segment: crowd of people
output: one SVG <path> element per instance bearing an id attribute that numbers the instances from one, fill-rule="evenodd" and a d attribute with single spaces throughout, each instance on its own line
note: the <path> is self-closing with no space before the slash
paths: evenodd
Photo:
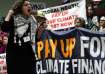
<path id="1" fill-rule="evenodd" d="M 76 18 L 75 21 L 75 26 L 80 27 L 82 27 L 88 29 L 92 31 L 96 31 L 103 32 L 105 27 L 105 16 L 103 15 L 104 16 L 100 16 L 93 14 L 95 13 L 92 5 L 91 4 L 87 6 L 87 20 L 83 20 L 85 19 L 81 17 Z"/>

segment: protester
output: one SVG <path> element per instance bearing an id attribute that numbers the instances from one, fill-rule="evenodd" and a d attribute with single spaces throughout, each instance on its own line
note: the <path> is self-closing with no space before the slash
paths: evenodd
<path id="1" fill-rule="evenodd" d="M 1 34 L 0 37 L 0 55 L 4 49 L 3 48 L 3 44 L 1 43 L 3 43 Z"/>
<path id="2" fill-rule="evenodd" d="M 79 27 L 86 28 L 86 26 L 84 18 L 81 17 L 77 17 L 77 19 L 76 17 L 74 21 L 75 27 Z"/>
<path id="3" fill-rule="evenodd" d="M 8 34 L 4 32 L 0 31 L 0 54 L 5 53 L 7 44 L 8 42 Z"/>
<path id="4" fill-rule="evenodd" d="M 102 16 L 100 19 L 100 25 L 99 23 L 100 28 L 99 31 L 101 32 L 105 31 L 105 16 Z"/>
<path id="5" fill-rule="evenodd" d="M 38 27 L 37 27 L 37 22 L 36 24 L 35 18 L 31 17 L 34 15 L 31 15 L 32 10 L 31 7 L 30 2 L 27 0 L 23 0 L 19 1 L 20 0 L 16 1 L 12 7 L 9 11 L 5 18 L 5 20 L 1 27 L 3 31 L 8 32 L 9 32 L 9 36 L 8 43 L 6 51 L 7 55 L 6 56 L 7 66 L 7 70 L 8 74 L 35 74 L 34 72 L 35 60 L 34 53 L 32 49 L 31 42 L 32 44 L 31 39 L 31 32 L 30 28 L 33 24 L 36 25 L 36 26 L 35 28 L 34 26 L 35 32 Z M 41 27 L 40 30 L 42 29 Z M 34 20 L 34 24 L 33 22 Z"/>
<path id="6" fill-rule="evenodd" d="M 98 31 L 99 29 L 99 21 L 98 23 L 99 17 L 94 15 L 94 11 L 93 6 L 94 5 L 90 4 L 88 5 L 87 6 L 87 25 L 88 29 L 90 29 L 92 31 Z"/>
<path id="7" fill-rule="evenodd" d="M 47 20 L 44 15 L 40 14 L 37 13 L 36 19 L 38 24 L 39 24 L 39 28 L 36 30 L 38 30 L 37 33 L 38 34 L 37 39 L 39 40 L 41 36 L 43 31 L 44 31 L 44 27 L 45 29 L 47 27 L 46 20 Z M 42 29 L 40 29 L 41 27 Z"/>
<path id="8" fill-rule="evenodd" d="M 4 32 L 3 37 L 3 42 L 4 52 L 6 50 L 8 41 L 8 34 Z"/>

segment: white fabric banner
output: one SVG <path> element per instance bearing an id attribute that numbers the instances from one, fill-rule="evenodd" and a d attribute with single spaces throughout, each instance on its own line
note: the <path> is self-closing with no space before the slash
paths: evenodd
<path id="1" fill-rule="evenodd" d="M 6 59 L 6 53 L 2 53 L 4 54 L 0 54 L 0 74 L 7 74 L 7 70 Z"/>
<path id="2" fill-rule="evenodd" d="M 102 1 L 100 0 L 92 0 L 95 1 Z"/>
<path id="3" fill-rule="evenodd" d="M 47 8 L 47 9 L 40 10 L 38 11 L 38 15 L 42 15 L 43 16 L 44 15 L 47 19 L 47 25 L 48 25 L 47 29 L 52 30 L 64 29 L 65 28 L 74 27 L 75 25 L 74 26 L 74 21 L 76 17 L 81 17 L 85 19 L 86 21 L 86 1 L 85 0 L 81 0 L 79 1 L 78 1 L 67 4 L 59 6 Z"/>

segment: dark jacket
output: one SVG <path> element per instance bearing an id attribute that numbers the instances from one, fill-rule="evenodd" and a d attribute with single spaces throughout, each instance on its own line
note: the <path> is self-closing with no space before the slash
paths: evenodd
<path id="1" fill-rule="evenodd" d="M 14 24 L 14 20 L 12 16 L 10 20 L 11 21 L 6 22 L 8 21 L 4 21 L 1 27 L 2 31 L 7 32 L 9 33 L 8 42 L 6 52 L 6 56 L 7 66 L 7 70 L 8 74 L 18 74 L 16 73 L 21 74 L 21 73 L 24 74 L 28 74 L 26 73 L 30 74 L 34 74 L 32 73 L 36 70 L 34 70 L 35 65 L 34 67 L 35 63 L 35 59 L 34 54 L 32 50 L 32 47 L 30 42 L 25 43 L 21 46 L 18 45 L 14 43 L 14 28 L 15 30 Z"/>
<path id="2" fill-rule="evenodd" d="M 14 50 L 11 51 L 11 50 L 13 43 L 14 39 L 13 41 L 14 37 L 14 21 L 12 16 L 10 20 L 11 21 L 4 21 L 2 25 L 1 26 L 1 30 L 5 32 L 9 33 L 8 42 L 7 47 L 7 52 L 6 50 L 7 54 L 9 51 L 11 52 Z M 9 50 L 8 52 L 8 48 Z"/>

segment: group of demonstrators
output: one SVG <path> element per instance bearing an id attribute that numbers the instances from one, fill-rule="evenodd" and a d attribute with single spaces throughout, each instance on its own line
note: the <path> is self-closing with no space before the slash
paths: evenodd
<path id="1" fill-rule="evenodd" d="M 41 39 L 41 36 L 43 32 L 44 32 L 47 27 L 46 22 L 47 19 L 44 17 L 39 16 L 36 14 L 35 16 L 35 12 L 32 11 L 31 5 L 29 1 L 30 0 L 22 0 L 20 1 L 16 1 L 13 5 L 12 7 L 7 14 L 1 26 L 1 30 L 5 32 L 1 32 L 0 30 L 0 53 L 4 53 L 6 50 L 6 54 L 7 72 L 9 74 L 35 74 L 36 57 L 32 45 L 35 45 L 35 38 L 39 40 Z M 76 17 L 74 21 L 74 24 L 76 28 L 80 27 L 88 29 L 91 31 L 98 31 L 102 32 L 105 31 L 105 16 L 100 17 L 100 19 L 99 20 L 97 16 L 96 19 L 92 19 L 94 18 L 93 12 L 91 6 L 92 5 L 88 6 L 87 11 L 88 15 L 87 16 L 87 20 L 81 17 Z M 64 14 L 69 14 L 69 13 L 65 11 Z M 59 19 L 57 20 L 61 22 Z M 41 47 L 40 45 L 39 49 Z M 57 16 L 52 16 L 55 17 Z M 9 38 L 8 36 L 9 33 Z M 8 41 L 8 45 L 7 43 Z M 36 36 L 33 36 L 34 35 Z"/>
<path id="2" fill-rule="evenodd" d="M 94 8 L 93 4 L 89 3 L 91 4 L 86 4 L 86 8 L 87 20 L 85 20 L 85 19 L 81 17 L 78 17 L 74 20 L 80 21 L 81 25 L 80 23 L 80 27 L 82 27 L 88 29 L 92 31 L 100 31 L 100 32 L 104 31 L 105 26 L 104 28 L 105 20 L 105 15 L 102 16 L 101 14 L 101 16 L 99 15 L 94 14 L 97 12 L 94 12 Z M 63 4 L 64 3 L 65 4 L 70 3 L 70 0 L 64 0 Z M 77 21 L 78 25 L 77 25 L 75 21 L 75 26 L 79 26 L 79 24 Z M 84 22 L 82 25 L 83 20 Z M 83 26 L 83 24 L 84 24 L 84 25 Z"/>
<path id="3" fill-rule="evenodd" d="M 92 31 L 98 31 L 103 32 L 105 27 L 105 16 L 104 15 L 102 16 L 97 16 L 93 13 L 95 13 L 93 8 L 91 4 L 88 5 L 86 11 L 87 9 L 87 23 L 86 20 L 84 18 L 80 17 L 76 18 L 75 21 L 75 26 L 83 27 L 84 28 L 88 29 Z M 84 22 L 84 23 L 83 24 L 83 22 Z M 78 25 L 78 23 L 79 23 L 79 24 Z"/>

